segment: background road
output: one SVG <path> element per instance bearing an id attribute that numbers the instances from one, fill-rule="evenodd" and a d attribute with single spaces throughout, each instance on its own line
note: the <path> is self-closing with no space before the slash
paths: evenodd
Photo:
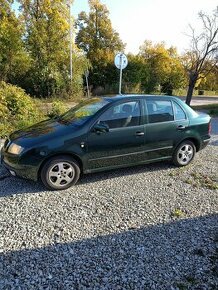
<path id="1" fill-rule="evenodd" d="M 214 104 L 218 104 L 218 96 L 193 96 L 191 103 L 191 105 L 203 105 Z M 185 101 L 186 97 L 180 97 L 181 99 Z"/>
<path id="2" fill-rule="evenodd" d="M 218 258 L 217 254 L 218 244 L 218 194 L 217 187 L 218 175 L 218 118 L 214 118 L 212 125 L 213 138 L 210 145 L 198 154 L 192 164 L 184 168 L 177 168 L 166 162 L 83 176 L 79 184 L 65 191 L 48 191 L 40 184 L 12 177 L 0 166 L 0 289 L 138 289 L 176 289 L 218 289 Z"/>

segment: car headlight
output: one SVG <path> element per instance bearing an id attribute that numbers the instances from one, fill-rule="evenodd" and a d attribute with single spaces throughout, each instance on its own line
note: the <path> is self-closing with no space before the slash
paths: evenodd
<path id="1" fill-rule="evenodd" d="M 8 149 L 8 152 L 12 154 L 18 155 L 22 152 L 24 148 L 14 143 L 10 144 L 10 145 Z"/>

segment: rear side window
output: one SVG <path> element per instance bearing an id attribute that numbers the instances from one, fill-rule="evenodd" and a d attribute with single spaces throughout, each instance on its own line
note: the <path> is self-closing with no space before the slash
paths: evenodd
<path id="1" fill-rule="evenodd" d="M 148 118 L 149 123 L 155 123 L 162 122 L 173 121 L 174 119 L 173 109 L 171 101 L 161 100 L 147 100 L 146 102 L 147 106 Z"/>
<path id="2" fill-rule="evenodd" d="M 174 102 L 173 101 L 174 109 L 175 120 L 182 120 L 186 119 L 186 115 L 184 111 L 181 107 L 181 106 Z"/>

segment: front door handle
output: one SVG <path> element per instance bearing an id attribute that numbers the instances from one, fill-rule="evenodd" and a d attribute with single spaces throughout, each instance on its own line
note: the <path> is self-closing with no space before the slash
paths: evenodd
<path id="1" fill-rule="evenodd" d="M 187 127 L 183 125 L 179 125 L 178 127 L 177 125 L 177 130 L 183 130 Z"/>
<path id="2" fill-rule="evenodd" d="M 144 132 L 136 132 L 135 135 L 138 136 L 144 136 Z"/>

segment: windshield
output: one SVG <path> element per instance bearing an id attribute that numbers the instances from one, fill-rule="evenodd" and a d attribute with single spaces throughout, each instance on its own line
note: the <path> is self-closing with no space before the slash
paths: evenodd
<path id="1" fill-rule="evenodd" d="M 59 117 L 59 121 L 62 122 L 69 122 L 79 126 L 82 125 L 92 117 L 98 111 L 103 107 L 109 103 L 109 102 L 101 98 L 92 98 L 92 99 L 85 101 L 79 104 L 65 113 Z"/>

